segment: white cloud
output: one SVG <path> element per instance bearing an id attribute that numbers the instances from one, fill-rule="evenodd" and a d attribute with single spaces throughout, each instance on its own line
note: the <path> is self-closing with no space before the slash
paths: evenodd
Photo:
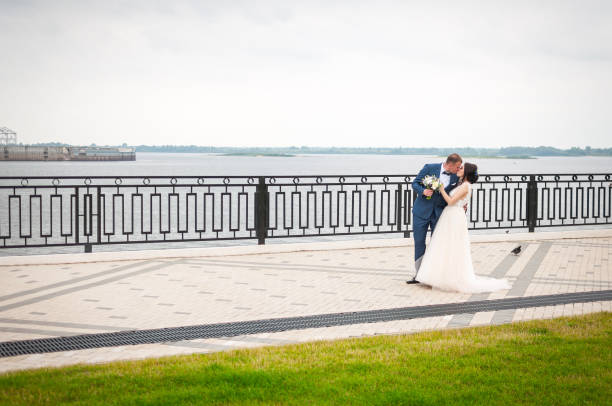
<path id="1" fill-rule="evenodd" d="M 457 146 L 548 145 L 564 147 L 575 145 L 608 146 L 612 122 L 607 110 L 612 101 L 612 80 L 609 74 L 612 62 L 612 10 L 606 1 L 505 2 L 499 1 L 447 2 L 170 2 L 74 2 L 0 2 L 0 50 L 4 58 L 0 67 L 0 124 L 15 129 L 23 142 L 60 141 L 75 143 L 183 144 L 218 145 Z"/>

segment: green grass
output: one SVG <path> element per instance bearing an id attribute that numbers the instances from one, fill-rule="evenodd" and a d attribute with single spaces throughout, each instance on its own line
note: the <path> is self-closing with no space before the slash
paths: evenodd
<path id="1" fill-rule="evenodd" d="M 470 404 L 599 405 L 612 403 L 612 313 L 599 313 L 586 316 L 533 321 L 506 325 L 393 336 L 383 336 L 234 351 L 210 354 L 169 357 L 139 361 L 24 371 L 0 375 L 0 405 L 70 404 L 87 405 L 112 405 L 279 404 L 319 405 L 336 404 L 382 405 Z"/>

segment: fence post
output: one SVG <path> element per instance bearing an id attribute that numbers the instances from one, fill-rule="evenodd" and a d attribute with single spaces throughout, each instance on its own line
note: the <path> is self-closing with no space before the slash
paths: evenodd
<path id="1" fill-rule="evenodd" d="M 527 221 L 529 232 L 534 232 L 537 222 L 538 195 L 537 182 L 536 184 L 535 175 L 530 175 L 530 177 L 527 188 Z"/>
<path id="2" fill-rule="evenodd" d="M 400 183 L 399 182 L 397 191 L 396 208 L 397 231 L 401 231 L 402 209 L 402 184 Z"/>
<path id="3" fill-rule="evenodd" d="M 265 181 L 265 177 L 259 177 L 259 183 L 258 183 L 255 195 L 255 219 L 256 235 L 258 240 L 258 244 L 261 245 L 265 244 L 265 239 L 267 235 L 269 220 L 269 200 L 268 187 Z"/>
<path id="4" fill-rule="evenodd" d="M 79 235 L 80 229 L 79 231 L 80 226 L 79 221 L 79 189 L 77 185 L 75 188 L 75 223 L 74 225 L 75 229 L 75 244 L 79 245 Z"/>
<path id="5" fill-rule="evenodd" d="M 101 214 L 102 210 L 101 205 L 101 188 L 99 185 L 97 188 L 97 243 L 100 244 L 101 242 L 101 227 L 102 223 L 101 218 Z"/>
<path id="6" fill-rule="evenodd" d="M 75 228 L 76 232 L 75 237 L 75 243 L 79 246 L 80 240 L 80 207 L 79 202 L 80 198 L 79 193 L 79 189 L 78 185 L 75 189 L 75 199 L 76 197 L 75 206 Z M 91 244 L 87 243 L 84 246 L 84 253 L 92 253 L 92 248 Z M 85 200 L 84 202 L 84 212 L 86 209 Z M 84 236 L 85 234 L 85 230 L 86 222 L 84 228 Z"/>
<path id="7" fill-rule="evenodd" d="M 406 225 L 406 229 L 404 232 L 404 238 L 410 238 L 411 234 L 408 224 Z M 417 197 L 417 195 L 413 190 L 411 194 L 410 194 L 412 197 L 412 206 L 414 206 L 414 203 Z M 406 214 L 406 216 L 411 216 L 412 214 L 409 210 Z M 404 202 L 405 206 L 407 203 L 407 198 Z M 407 185 L 407 189 L 408 191 L 408 187 Z"/>

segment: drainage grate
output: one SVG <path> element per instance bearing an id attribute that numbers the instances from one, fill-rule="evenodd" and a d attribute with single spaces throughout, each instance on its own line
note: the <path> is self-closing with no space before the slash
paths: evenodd
<path id="1" fill-rule="evenodd" d="M 612 300 L 612 290 L 596 291 L 500 299 L 454 303 L 354 312 L 235 322 L 155 329 L 113 332 L 7 342 L 0 342 L 0 357 L 107 347 L 180 341 L 187 340 L 227 337 L 301 329 L 381 322 L 457 314 L 544 306 Z"/>

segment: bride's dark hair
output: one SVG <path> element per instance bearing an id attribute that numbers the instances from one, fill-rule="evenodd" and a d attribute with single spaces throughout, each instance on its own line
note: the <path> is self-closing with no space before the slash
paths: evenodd
<path id="1" fill-rule="evenodd" d="M 463 166 L 464 169 L 463 180 L 467 180 L 468 182 L 472 184 L 476 182 L 477 182 L 478 178 L 477 166 L 474 164 L 465 162 Z"/>

